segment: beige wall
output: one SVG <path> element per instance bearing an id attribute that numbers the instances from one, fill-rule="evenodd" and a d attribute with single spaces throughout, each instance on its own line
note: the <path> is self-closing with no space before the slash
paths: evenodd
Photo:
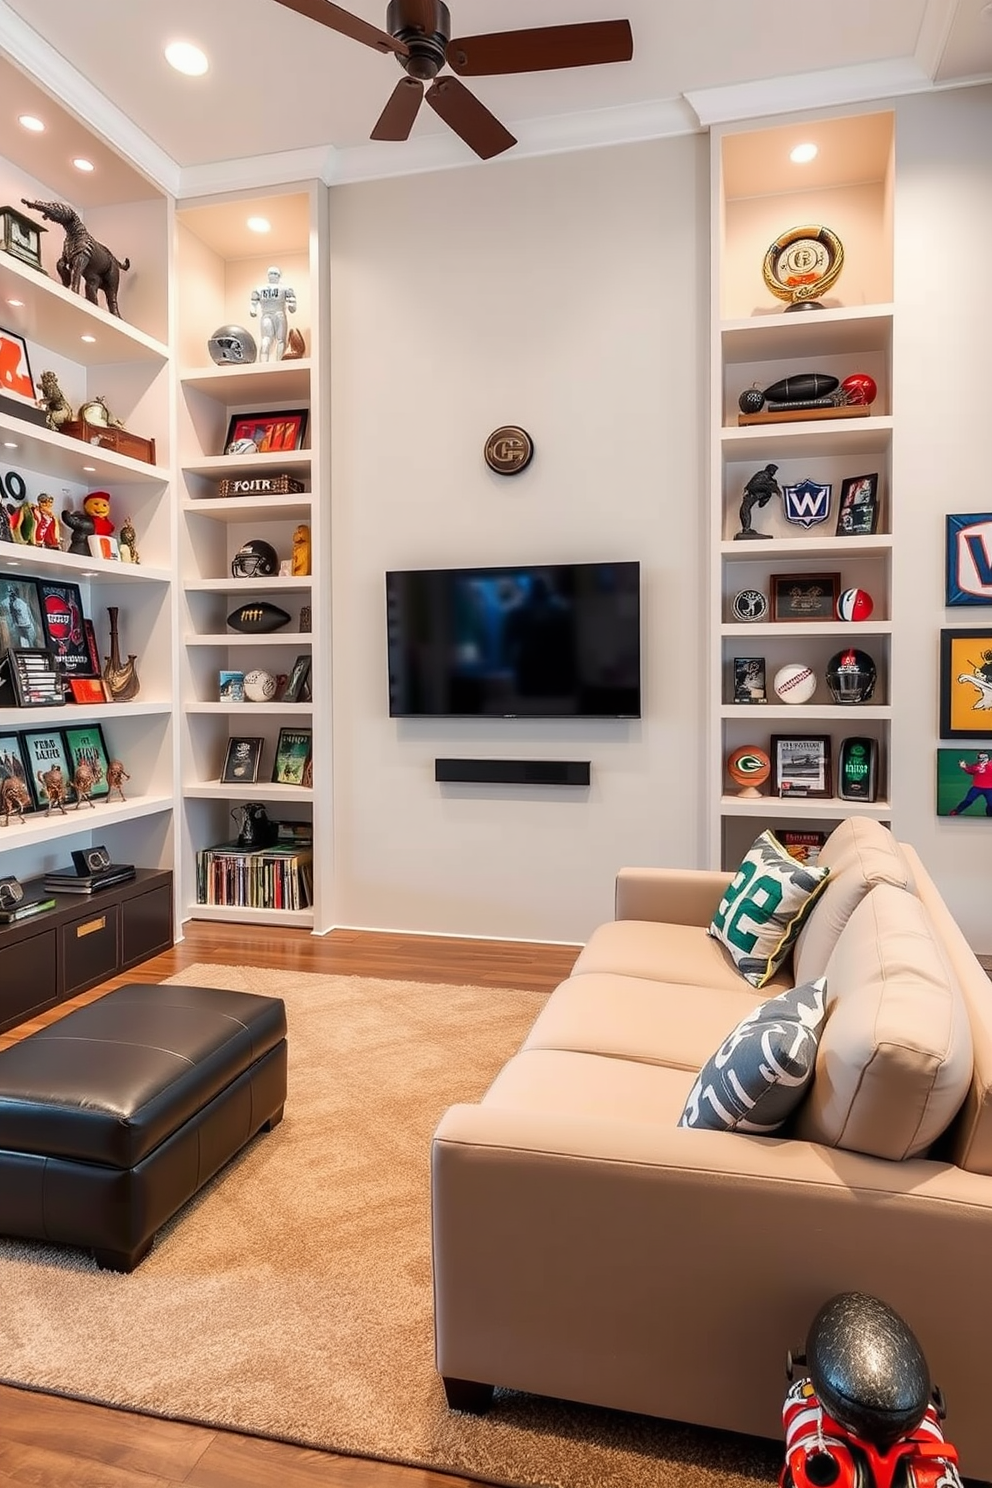
<path id="1" fill-rule="evenodd" d="M 708 252 L 706 141 L 699 136 L 338 188 L 331 193 L 335 869 L 337 923 L 480 935 L 579 940 L 612 911 L 612 877 L 621 863 L 686 863 L 699 857 L 700 607 Z M 640 722 L 400 721 L 387 718 L 384 575 L 386 568 L 629 558 L 642 563 L 643 717 Z M 435 755 L 590 759 L 590 790 L 437 786 L 432 771 Z M 532 468 L 512 480 L 491 475 L 481 458 L 485 436 L 506 421 L 525 425 L 537 445 Z"/>

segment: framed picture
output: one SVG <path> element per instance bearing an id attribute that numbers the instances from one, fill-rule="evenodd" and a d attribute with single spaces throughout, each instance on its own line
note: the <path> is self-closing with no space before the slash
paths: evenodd
<path id="1" fill-rule="evenodd" d="M 0 784 L 11 778 L 19 780 L 28 786 L 32 799 L 32 810 L 36 800 L 35 793 L 31 788 L 29 775 L 22 746 L 22 736 L 12 731 L 0 732 Z"/>
<path id="2" fill-rule="evenodd" d="M 311 658 L 308 653 L 297 657 L 278 701 L 283 702 L 297 702 L 303 699 L 303 691 L 309 679 L 311 664 Z"/>
<path id="3" fill-rule="evenodd" d="M 820 574 L 772 575 L 772 618 L 776 621 L 813 621 L 834 619 L 837 599 L 840 591 L 840 575 L 836 573 Z"/>
<path id="4" fill-rule="evenodd" d="M 35 403 L 36 395 L 28 355 L 27 344 L 22 337 L 13 332 L 0 328 L 0 389 L 17 394 Z"/>
<path id="5" fill-rule="evenodd" d="M 842 484 L 836 529 L 836 536 L 859 536 L 876 534 L 878 519 L 878 473 L 874 473 L 845 479 Z"/>
<path id="6" fill-rule="evenodd" d="M 963 815 L 992 817 L 992 743 L 983 750 L 937 749 L 937 770 L 936 815 L 941 816 L 956 816 Z"/>
<path id="7" fill-rule="evenodd" d="M 829 736 L 815 735 L 774 735 L 770 740 L 772 763 L 772 786 L 774 793 L 783 798 L 801 798 L 828 797 L 831 793 L 831 742 Z"/>
<path id="8" fill-rule="evenodd" d="M 70 695 L 75 703 L 85 705 L 104 704 L 109 701 L 102 679 L 98 677 L 91 678 L 87 677 L 82 678 L 74 677 L 69 679 L 68 683 Z"/>
<path id="9" fill-rule="evenodd" d="M 42 618 L 37 582 L 33 579 L 2 576 L 0 580 L 0 649 L 7 650 L 32 649 L 44 649 L 47 643 Z"/>
<path id="10" fill-rule="evenodd" d="M 733 657 L 733 703 L 738 704 L 757 704 L 766 702 L 765 659 L 761 657 Z"/>
<path id="11" fill-rule="evenodd" d="M 234 703 L 242 703 L 246 700 L 244 688 L 245 676 L 244 671 L 225 670 L 220 670 L 218 674 L 219 700 Z"/>
<path id="12" fill-rule="evenodd" d="M 946 588 L 945 601 L 947 606 L 992 606 L 992 513 L 947 515 L 946 520 Z"/>
<path id="13" fill-rule="evenodd" d="M 85 725 L 67 727 L 62 731 L 69 759 L 70 775 L 80 763 L 85 761 L 92 767 L 96 780 L 91 793 L 93 800 L 108 796 L 109 790 L 107 775 L 109 754 L 101 726 L 98 722 Z"/>
<path id="14" fill-rule="evenodd" d="M 61 769 L 64 781 L 68 783 L 71 779 L 72 771 L 66 746 L 60 730 L 56 728 L 26 731 L 21 735 L 26 771 L 35 806 L 39 809 L 48 809 L 48 795 L 42 776 L 55 766 Z"/>
<path id="15" fill-rule="evenodd" d="M 221 776 L 221 783 L 246 784 L 257 782 L 264 739 L 260 737 L 230 737 L 228 741 L 227 752 Z"/>
<path id="16" fill-rule="evenodd" d="M 294 451 L 302 448 L 307 426 L 308 409 L 298 409 L 278 412 L 244 413 L 233 415 L 230 420 L 224 446 L 225 454 L 248 455 L 259 453 Z"/>
<path id="17" fill-rule="evenodd" d="M 826 842 L 827 832 L 814 830 L 776 829 L 775 835 L 789 854 L 799 862 L 809 867 L 816 866 L 820 852 Z"/>
<path id="18" fill-rule="evenodd" d="M 311 729 L 297 729 L 284 727 L 280 730 L 272 779 L 274 783 L 289 785 L 303 785 L 307 764 L 311 756 L 312 734 Z"/>
<path id="19" fill-rule="evenodd" d="M 78 585 L 70 582 L 39 579 L 37 584 L 44 634 L 43 644 L 53 653 L 59 666 L 67 675 L 84 676 L 95 675 L 85 628 L 81 592 Z"/>
<path id="20" fill-rule="evenodd" d="M 48 650 L 13 650 L 6 653 L 3 661 L 4 681 L 10 680 L 15 707 L 63 706 L 65 702 L 64 677 L 53 655 Z"/>
<path id="21" fill-rule="evenodd" d="M 992 738 L 992 624 L 986 630 L 942 630 L 940 634 L 940 735 L 946 738 Z"/>

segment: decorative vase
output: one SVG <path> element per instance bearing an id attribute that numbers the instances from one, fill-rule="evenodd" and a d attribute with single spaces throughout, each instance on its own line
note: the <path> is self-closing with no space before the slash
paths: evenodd
<path id="1" fill-rule="evenodd" d="M 126 663 L 122 664 L 120 654 L 118 632 L 118 607 L 107 607 L 110 627 L 110 655 L 106 657 L 103 678 L 111 697 L 114 701 L 123 702 L 134 700 L 140 689 L 140 683 L 135 665 L 136 655 L 129 654 Z"/>

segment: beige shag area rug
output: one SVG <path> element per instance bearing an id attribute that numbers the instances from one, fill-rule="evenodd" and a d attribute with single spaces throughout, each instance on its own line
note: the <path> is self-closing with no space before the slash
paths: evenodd
<path id="1" fill-rule="evenodd" d="M 433 1363 L 429 1214 L 430 1134 L 448 1104 L 477 1099 L 522 1040 L 543 1003 L 542 994 L 196 964 L 170 981 L 279 995 L 286 1000 L 289 1026 L 289 1091 L 284 1122 L 270 1134 L 261 1134 L 161 1231 L 150 1254 L 131 1276 L 103 1272 L 80 1250 L 0 1240 L 0 1376 L 4 1382 L 153 1414 L 506 1484 L 570 1488 L 744 1488 L 773 1483 L 781 1457 L 775 1445 L 636 1416 L 499 1391 L 492 1414 L 481 1418 L 449 1413 Z"/>

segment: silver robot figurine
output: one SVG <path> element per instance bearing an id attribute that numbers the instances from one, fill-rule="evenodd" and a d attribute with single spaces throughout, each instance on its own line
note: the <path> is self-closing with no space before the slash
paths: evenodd
<path id="1" fill-rule="evenodd" d="M 267 283 L 252 290 L 250 300 L 250 316 L 260 318 L 261 342 L 259 356 L 259 361 L 281 360 L 285 353 L 288 336 L 288 314 L 295 313 L 297 306 L 295 290 L 281 285 L 281 269 L 272 266 L 267 272 Z"/>

